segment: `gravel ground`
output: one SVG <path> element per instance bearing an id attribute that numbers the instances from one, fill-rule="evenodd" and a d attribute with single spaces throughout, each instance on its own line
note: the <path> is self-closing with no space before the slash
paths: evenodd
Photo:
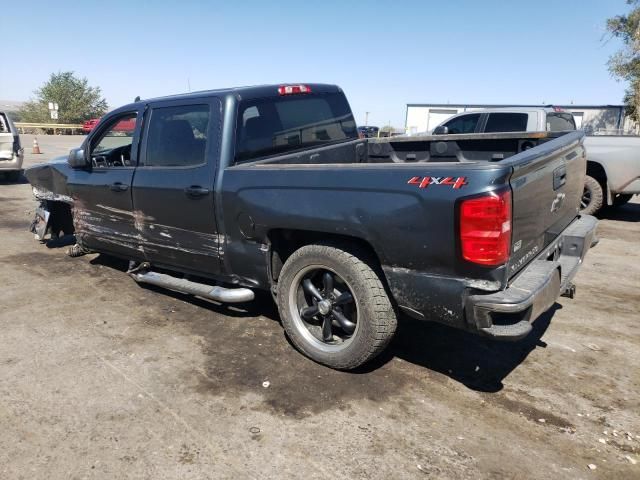
<path id="1" fill-rule="evenodd" d="M 340 373 L 317 365 L 298 354 L 285 339 L 272 299 L 263 294 L 251 305 L 230 307 L 135 284 L 124 272 L 124 263 L 100 254 L 73 259 L 36 241 L 27 230 L 34 207 L 28 183 L 9 184 L 0 180 L 0 284 L 2 288 L 0 316 L 0 479 L 159 479 L 290 478 L 381 479 L 426 478 L 476 479 L 481 478 L 640 479 L 640 301 L 640 202 L 604 214 L 599 229 L 601 243 L 591 251 L 575 281 L 578 293 L 574 300 L 563 298 L 535 324 L 533 335 L 519 343 L 496 343 L 434 324 L 401 319 L 398 336 L 384 356 L 357 373 Z M 43 156 L 27 155 L 25 166 L 64 153 L 81 142 L 83 137 L 39 136 Z M 32 136 L 23 135 L 23 144 L 30 153 Z"/>

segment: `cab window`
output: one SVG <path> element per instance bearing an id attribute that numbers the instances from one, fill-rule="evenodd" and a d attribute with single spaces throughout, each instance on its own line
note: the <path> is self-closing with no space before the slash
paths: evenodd
<path id="1" fill-rule="evenodd" d="M 465 115 L 455 118 L 444 124 L 448 129 L 448 134 L 465 134 L 474 133 L 476 129 L 478 122 L 480 118 L 480 114 L 468 114 L 470 115 Z"/>
<path id="2" fill-rule="evenodd" d="M 96 138 L 92 139 L 90 153 L 93 168 L 124 167 L 132 166 L 131 155 L 131 147 L 136 126 L 137 112 L 123 114 L 108 121 Z"/>
<path id="3" fill-rule="evenodd" d="M 236 145 L 235 162 L 241 162 L 253 160 L 275 155 L 282 155 L 309 148 L 322 146 L 357 139 L 358 134 L 353 116 L 343 93 L 322 93 L 318 94 L 260 98 L 240 101 L 236 131 Z"/>
<path id="4" fill-rule="evenodd" d="M 528 114 L 524 113 L 508 113 L 489 113 L 485 129 L 484 132 L 526 132 L 527 130 Z"/>
<path id="5" fill-rule="evenodd" d="M 154 167 L 189 167 L 202 165 L 206 163 L 206 151 L 210 114 L 209 105 L 204 104 L 164 107 L 152 108 L 147 137 L 147 150 L 144 165 Z"/>

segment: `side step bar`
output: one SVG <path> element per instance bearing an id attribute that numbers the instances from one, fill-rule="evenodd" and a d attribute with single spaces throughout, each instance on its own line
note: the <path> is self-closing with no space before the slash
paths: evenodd
<path id="1" fill-rule="evenodd" d="M 194 282 L 185 279 L 181 279 L 168 275 L 150 271 L 143 272 L 138 273 L 131 272 L 130 275 L 136 282 L 154 285 L 183 293 L 190 294 L 224 303 L 240 303 L 254 300 L 254 292 L 247 288 L 227 288 Z"/>

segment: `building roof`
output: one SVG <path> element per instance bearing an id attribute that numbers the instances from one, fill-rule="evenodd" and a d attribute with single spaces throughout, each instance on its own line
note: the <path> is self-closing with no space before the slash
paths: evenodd
<path id="1" fill-rule="evenodd" d="M 408 103 L 406 108 L 413 107 L 449 108 L 456 108 L 460 107 L 467 108 L 511 108 L 515 107 L 534 108 L 552 107 L 555 106 L 567 109 L 594 109 L 617 108 L 625 108 L 624 105 L 588 105 L 572 104 L 568 105 L 564 104 L 482 104 L 460 103 Z"/>

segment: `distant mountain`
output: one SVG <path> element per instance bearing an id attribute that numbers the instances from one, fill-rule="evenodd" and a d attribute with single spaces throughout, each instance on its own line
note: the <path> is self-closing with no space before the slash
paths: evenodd
<path id="1" fill-rule="evenodd" d="M 25 103 L 24 101 L 2 100 L 0 98 L 0 111 L 6 111 L 11 112 L 18 111 L 23 104 Z"/>

